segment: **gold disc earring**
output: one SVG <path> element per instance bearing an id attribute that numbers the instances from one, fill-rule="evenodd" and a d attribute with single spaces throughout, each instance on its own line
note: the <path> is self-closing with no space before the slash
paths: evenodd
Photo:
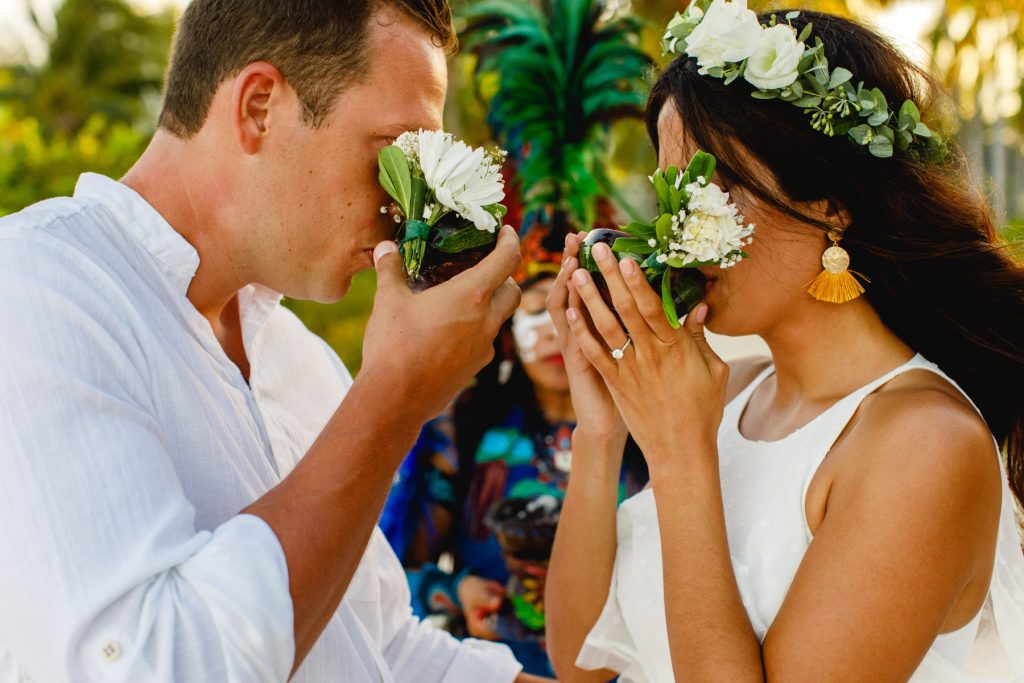
<path id="1" fill-rule="evenodd" d="M 846 303 L 862 295 L 865 291 L 855 275 L 870 283 L 868 278 L 862 274 L 849 270 L 850 260 L 849 253 L 838 244 L 842 237 L 841 233 L 831 230 L 827 235 L 833 244 L 825 250 L 822 259 L 823 271 L 810 282 L 807 287 L 807 291 L 815 300 L 831 303 Z"/>

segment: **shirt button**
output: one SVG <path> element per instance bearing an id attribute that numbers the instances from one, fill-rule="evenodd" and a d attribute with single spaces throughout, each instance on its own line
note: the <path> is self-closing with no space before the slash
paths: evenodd
<path id="1" fill-rule="evenodd" d="M 104 660 L 108 662 L 115 662 L 122 656 L 122 650 L 121 646 L 117 641 L 111 640 L 104 643 L 101 649 L 101 654 Z"/>

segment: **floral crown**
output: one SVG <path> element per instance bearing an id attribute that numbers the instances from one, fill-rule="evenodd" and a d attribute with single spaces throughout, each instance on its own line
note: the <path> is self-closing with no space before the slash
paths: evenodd
<path id="1" fill-rule="evenodd" d="M 922 121 L 919 109 L 912 100 L 906 100 L 897 112 L 890 110 L 886 96 L 878 88 L 866 89 L 863 82 L 853 85 L 853 74 L 842 66 L 830 69 L 821 39 L 815 35 L 811 46 L 812 26 L 809 22 L 798 35 L 791 22 L 799 16 L 799 12 L 788 12 L 781 23 L 774 14 L 767 25 L 762 25 L 753 11 L 747 8 L 745 0 L 694 0 L 684 14 L 677 13 L 667 26 L 662 45 L 666 54 L 684 54 L 696 60 L 700 74 L 723 79 L 727 85 L 741 77 L 754 87 L 753 98 L 765 100 L 778 99 L 803 109 L 810 117 L 812 128 L 830 136 L 839 135 L 868 150 L 874 157 L 887 158 L 897 153 L 909 153 L 927 161 L 940 161 L 948 152 L 944 141 Z"/>

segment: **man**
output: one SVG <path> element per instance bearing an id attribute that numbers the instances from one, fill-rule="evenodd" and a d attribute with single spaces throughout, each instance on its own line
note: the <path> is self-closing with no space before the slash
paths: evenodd
<path id="1" fill-rule="evenodd" d="M 0 681 L 88 681 L 512 681 L 521 669 L 506 650 L 494 644 L 456 641 L 411 617 L 402 570 L 374 525 L 395 468 L 420 429 L 490 357 L 492 337 L 518 304 L 519 292 L 509 279 L 519 260 L 516 236 L 506 227 L 492 256 L 450 282 L 415 296 L 407 289 L 388 223 L 378 210 L 386 199 L 376 182 L 376 152 L 405 129 L 439 129 L 446 86 L 445 49 L 454 39 L 445 0 L 293 0 L 194 0 L 177 31 L 158 133 L 123 181 L 83 175 L 73 197 L 45 201 L 0 221 L 0 549 Z M 376 263 L 379 289 L 366 335 L 364 367 L 354 383 L 334 354 L 279 304 L 280 295 L 333 302 L 344 295 L 355 272 Z"/>

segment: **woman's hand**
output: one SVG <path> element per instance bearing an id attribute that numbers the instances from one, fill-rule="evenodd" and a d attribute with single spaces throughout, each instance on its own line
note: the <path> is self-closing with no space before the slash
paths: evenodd
<path id="1" fill-rule="evenodd" d="M 467 574 L 459 583 L 456 590 L 461 604 L 469 635 L 476 638 L 491 640 L 499 640 L 498 636 L 486 621 L 488 617 L 499 610 L 504 599 L 505 591 L 503 586 L 498 582 Z"/>
<path id="2" fill-rule="evenodd" d="M 672 328 L 665 316 L 660 299 L 653 291 L 637 264 L 628 258 L 618 263 L 607 245 L 597 243 L 591 251 L 609 287 L 613 304 L 622 324 L 604 302 L 590 274 L 579 269 L 573 273 L 571 282 L 585 306 L 585 314 L 578 306 L 570 306 L 566 315 L 576 347 L 603 378 L 630 431 L 653 468 L 677 456 L 691 445 L 702 446 L 693 452 L 714 452 L 725 402 L 728 367 L 711 349 L 704 336 L 703 322 L 707 311 L 707 304 L 699 304 L 679 329 Z M 628 339 L 632 340 L 619 361 L 613 358 L 609 349 L 622 348 Z"/>
<path id="3" fill-rule="evenodd" d="M 582 303 L 571 278 L 578 269 L 577 253 L 586 233 L 566 236 L 563 266 L 547 299 L 547 308 L 554 322 L 569 381 L 573 404 L 577 419 L 577 434 L 585 435 L 591 441 L 601 443 L 624 443 L 627 432 L 625 425 L 603 380 L 581 349 L 574 334 L 570 330 L 566 315 L 567 308 L 579 310 Z"/>

